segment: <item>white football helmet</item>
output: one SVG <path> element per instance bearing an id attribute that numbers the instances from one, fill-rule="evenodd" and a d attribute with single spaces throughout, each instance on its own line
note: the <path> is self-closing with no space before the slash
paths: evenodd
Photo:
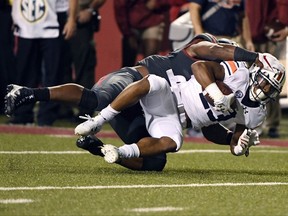
<path id="1" fill-rule="evenodd" d="M 281 64 L 277 58 L 268 53 L 262 53 L 264 54 L 259 53 L 259 59 L 264 65 L 263 69 L 254 64 L 249 68 L 250 74 L 250 87 L 249 98 L 253 101 L 257 101 L 263 103 L 267 103 L 271 99 L 273 99 L 279 95 L 282 90 L 286 78 L 285 71 L 285 67 Z"/>

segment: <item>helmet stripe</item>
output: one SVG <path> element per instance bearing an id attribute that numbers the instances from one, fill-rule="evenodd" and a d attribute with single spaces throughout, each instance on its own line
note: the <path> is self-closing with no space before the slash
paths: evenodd
<path id="1" fill-rule="evenodd" d="M 273 72 L 273 69 L 268 60 L 267 59 L 266 55 L 263 56 L 263 57 L 266 62 L 272 70 Z"/>
<path id="2" fill-rule="evenodd" d="M 281 82 L 283 77 L 283 73 L 281 71 L 278 75 L 277 79 L 275 79 L 279 82 Z"/>

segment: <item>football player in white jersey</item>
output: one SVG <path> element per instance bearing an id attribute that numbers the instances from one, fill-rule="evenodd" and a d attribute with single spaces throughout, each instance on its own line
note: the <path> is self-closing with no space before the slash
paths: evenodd
<path id="1" fill-rule="evenodd" d="M 90 89 L 85 88 L 82 86 L 69 83 L 57 86 L 52 86 L 48 88 L 29 88 L 12 84 L 7 87 L 7 94 L 5 97 L 5 114 L 9 116 L 13 115 L 18 108 L 39 101 L 61 101 L 87 109 L 98 112 L 108 105 L 130 84 L 140 80 L 149 74 L 154 74 L 164 78 L 168 81 L 174 77 L 169 75 L 165 72 L 171 69 L 176 76 L 188 81 L 193 73 L 191 66 L 195 61 L 204 60 L 216 60 L 214 61 L 227 60 L 254 62 L 262 68 L 263 54 L 250 52 L 234 45 L 233 46 L 221 43 L 217 44 L 217 39 L 212 35 L 205 33 L 196 36 L 185 46 L 182 49 L 176 50 L 164 56 L 160 55 L 156 55 L 150 56 L 140 61 L 136 67 L 126 67 L 114 72 L 112 72 L 103 77 Z M 144 137 L 150 136 L 147 130 L 143 113 L 140 103 L 136 104 L 124 110 L 109 122 L 111 126 L 124 143 L 135 143 Z M 119 164 L 130 169 L 161 171 L 165 166 L 167 160 L 165 152 L 160 154 L 146 157 L 134 158 L 134 162 L 130 159 L 130 164 L 123 163 Z M 86 150 L 95 155 L 103 156 L 99 147 L 104 145 L 101 141 L 94 136 L 81 136 L 75 143 L 78 147 Z M 210 138 L 208 139 L 217 143 L 224 143 L 223 141 Z M 221 109 L 221 100 L 216 103 L 217 108 Z M 181 120 L 185 119 L 183 113 L 181 113 Z M 219 99 L 226 99 L 224 97 Z M 226 129 L 224 136 L 226 136 Z"/>
<path id="2" fill-rule="evenodd" d="M 249 71 L 244 62 L 224 62 L 220 63 L 205 61 L 198 61 L 191 66 L 194 74 L 189 81 L 180 82 L 181 77 L 176 77 L 177 86 L 171 89 L 167 81 L 164 79 L 155 75 L 149 75 L 127 87 L 112 103 L 105 108 L 95 118 L 90 118 L 85 122 L 79 125 L 75 129 L 75 134 L 81 135 L 96 134 L 104 123 L 110 120 L 124 109 L 139 101 L 145 113 L 146 126 L 151 137 L 146 137 L 133 144 L 125 145 L 118 148 L 109 144 L 103 146 L 101 151 L 104 155 L 104 159 L 110 163 L 118 162 L 123 159 L 148 156 L 165 152 L 176 152 L 180 149 L 183 142 L 182 126 L 187 122 L 181 116 L 184 110 L 190 120 L 193 127 L 200 128 L 204 128 L 204 134 L 208 139 L 217 143 L 227 143 L 227 139 L 230 146 L 231 153 L 236 156 L 245 154 L 249 155 L 249 147 L 260 143 L 258 134 L 254 129 L 262 123 L 265 118 L 266 114 L 265 104 L 271 99 L 275 98 L 281 91 L 285 81 L 285 68 L 275 57 L 269 54 L 264 54 L 264 68 L 260 69 L 257 65 L 252 65 Z M 209 134 L 206 132 L 212 129 L 214 124 L 219 128 L 219 124 L 224 121 L 232 121 L 236 123 L 235 132 L 225 130 L 226 135 L 222 137 L 223 132 Z M 233 94 L 225 95 L 221 92 L 216 83 L 217 79 L 227 84 L 231 89 Z M 214 105 L 208 103 L 204 96 L 207 92 L 214 101 Z M 220 108 L 217 104 L 221 104 Z"/>

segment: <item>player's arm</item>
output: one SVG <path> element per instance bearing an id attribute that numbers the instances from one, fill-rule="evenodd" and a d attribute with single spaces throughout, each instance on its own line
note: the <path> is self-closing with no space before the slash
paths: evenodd
<path id="1" fill-rule="evenodd" d="M 249 154 L 249 149 L 251 146 L 255 146 L 260 144 L 259 136 L 257 131 L 256 130 L 248 129 L 245 125 L 241 125 L 237 124 L 234 131 L 231 141 L 230 146 L 230 150 L 232 154 L 236 156 L 240 156 L 245 154 L 246 158 Z"/>
<path id="2" fill-rule="evenodd" d="M 201 128 L 203 134 L 206 139 L 214 143 L 222 145 L 230 145 L 230 150 L 233 155 L 238 156 L 243 155 L 248 156 L 249 154 L 249 149 L 252 145 L 256 145 L 260 144 L 259 136 L 256 130 L 247 129 L 244 125 L 241 125 L 237 124 L 235 128 L 234 132 L 226 128 L 220 124 L 214 124 L 209 126 Z M 217 133 L 214 132 L 217 131 Z"/>
<path id="3" fill-rule="evenodd" d="M 222 145 L 230 145 L 233 134 L 233 132 L 222 125 L 218 123 L 216 124 L 211 125 L 201 128 L 201 130 L 205 138 L 211 142 Z M 217 134 L 216 132 L 217 130 Z"/>
<path id="4" fill-rule="evenodd" d="M 247 62 L 254 63 L 260 67 L 262 69 L 263 65 L 261 61 L 261 56 L 259 61 L 259 58 L 260 54 L 255 52 L 252 52 L 243 48 L 234 46 L 229 44 L 218 44 L 206 41 L 201 41 L 186 48 L 186 51 L 192 56 L 198 59 L 204 59 L 218 61 L 243 61 Z"/>
<path id="5" fill-rule="evenodd" d="M 248 129 L 243 125 L 241 125 L 237 124 L 234 130 L 233 135 L 230 142 L 230 150 L 232 154 L 238 156 L 236 155 L 240 155 L 240 153 L 236 152 L 235 153 L 235 148 L 237 145 L 240 137 L 245 130 L 246 129 Z M 241 144 L 240 141 L 239 144 Z"/>
<path id="6" fill-rule="evenodd" d="M 197 81 L 204 89 L 209 85 L 217 80 L 219 80 L 223 81 L 225 76 L 225 74 L 223 66 L 216 62 L 212 61 L 198 61 L 194 63 L 193 63 L 191 67 L 194 75 Z"/>

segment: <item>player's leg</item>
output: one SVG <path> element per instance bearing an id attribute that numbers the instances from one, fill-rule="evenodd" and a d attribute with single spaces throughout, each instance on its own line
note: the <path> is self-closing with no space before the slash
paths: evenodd
<path id="1" fill-rule="evenodd" d="M 136 69 L 128 67 L 126 67 L 119 70 L 109 74 L 103 77 L 93 86 L 91 90 L 95 92 L 97 96 L 98 104 L 97 109 L 95 110 L 99 111 L 103 109 L 109 105 L 128 85 L 139 80 L 143 78 L 142 76 Z"/>
<path id="2" fill-rule="evenodd" d="M 117 164 L 132 170 L 147 171 L 162 171 L 164 168 L 167 162 L 165 153 L 155 155 L 146 157 L 135 158 L 131 158 L 127 159 L 124 158 L 118 161 L 117 160 Z M 77 147 L 81 148 L 88 151 L 92 154 L 97 156 L 104 157 L 104 155 L 101 151 L 101 149 L 104 145 L 102 141 L 93 135 L 89 135 L 84 137 L 80 137 L 76 142 Z"/>
<path id="3" fill-rule="evenodd" d="M 143 114 L 142 108 L 138 103 L 132 107 L 124 110 L 119 114 L 111 121 L 109 122 L 115 131 L 124 143 L 135 143 L 144 137 L 148 137 L 150 136 L 146 129 L 145 120 Z M 99 97 L 102 97 L 101 102 L 103 103 L 99 106 L 107 106 L 108 102 L 113 98 L 115 98 L 118 94 L 116 90 L 118 89 L 118 91 L 129 83 L 133 82 L 135 78 L 129 74 L 122 73 L 122 74 L 113 75 L 113 77 L 106 77 L 101 83 L 101 80 L 93 88 L 94 91 L 98 92 L 102 92 L 102 94 L 97 94 L 99 101 Z M 138 158 L 122 159 L 116 163 L 120 165 L 133 170 L 160 171 L 165 167 L 166 161 L 166 153 L 162 153 L 156 155 Z M 87 139 L 79 138 L 78 141 L 85 140 L 91 146 L 88 151 L 95 155 L 91 150 L 99 146 L 99 141 L 87 141 Z M 100 155 L 98 150 L 96 155 Z M 124 80 L 123 77 L 127 77 Z M 107 85 L 111 82 L 111 85 Z M 115 85 L 116 82 L 119 85 Z M 77 144 L 78 148 L 80 146 Z"/>
<path id="4" fill-rule="evenodd" d="M 118 162 L 116 163 L 122 166 L 132 170 L 145 171 L 162 171 L 164 168 L 166 164 L 167 160 L 166 158 L 167 158 L 165 153 L 160 153 L 162 154 L 152 155 L 154 156 L 136 158 L 122 159 Z"/>
<path id="5" fill-rule="evenodd" d="M 131 158 L 146 157 L 164 153 L 177 151 L 181 147 L 183 139 L 182 130 L 177 111 L 176 106 L 169 84 L 162 78 L 151 75 L 148 78 L 150 85 L 150 92 L 141 99 L 141 104 L 145 113 L 146 125 L 148 129 L 149 133 L 152 137 L 144 137 L 137 142 L 138 143 L 127 144 L 117 148 L 111 145 L 104 145 L 101 152 L 105 155 L 104 158 L 107 162 L 112 163 L 121 161 L 124 158 Z"/>
<path id="6" fill-rule="evenodd" d="M 94 111 L 99 111 L 107 106 L 130 84 L 142 78 L 141 74 L 136 70 L 132 68 L 123 68 L 118 71 L 113 72 L 103 77 L 93 86 L 91 90 L 86 89 L 79 85 L 75 84 L 66 84 L 59 86 L 49 88 L 50 100 L 58 101 L 75 104 L 82 108 Z"/>
<path id="7" fill-rule="evenodd" d="M 66 84 L 52 87 L 38 88 L 30 88 L 22 86 L 14 85 L 15 84 L 8 85 L 7 89 L 7 93 L 5 97 L 5 115 L 12 115 L 17 108 L 23 105 L 28 104 L 34 103 L 38 101 L 55 101 L 66 102 L 77 105 L 81 100 L 84 91 L 84 87 L 76 84 L 70 83 L 72 84 Z"/>
<path id="8" fill-rule="evenodd" d="M 17 108 L 25 104 L 34 103 L 38 101 L 56 101 L 68 103 L 92 110 L 100 110 L 110 104 L 114 99 L 126 86 L 142 77 L 135 69 L 125 68 L 118 71 L 105 76 L 96 84 L 95 84 L 91 90 L 89 90 L 80 85 L 72 83 L 65 84 L 57 86 L 42 88 L 29 88 L 24 86 L 20 86 L 12 84 L 7 86 L 7 93 L 5 97 L 5 111 L 6 115 L 12 115 Z"/>

